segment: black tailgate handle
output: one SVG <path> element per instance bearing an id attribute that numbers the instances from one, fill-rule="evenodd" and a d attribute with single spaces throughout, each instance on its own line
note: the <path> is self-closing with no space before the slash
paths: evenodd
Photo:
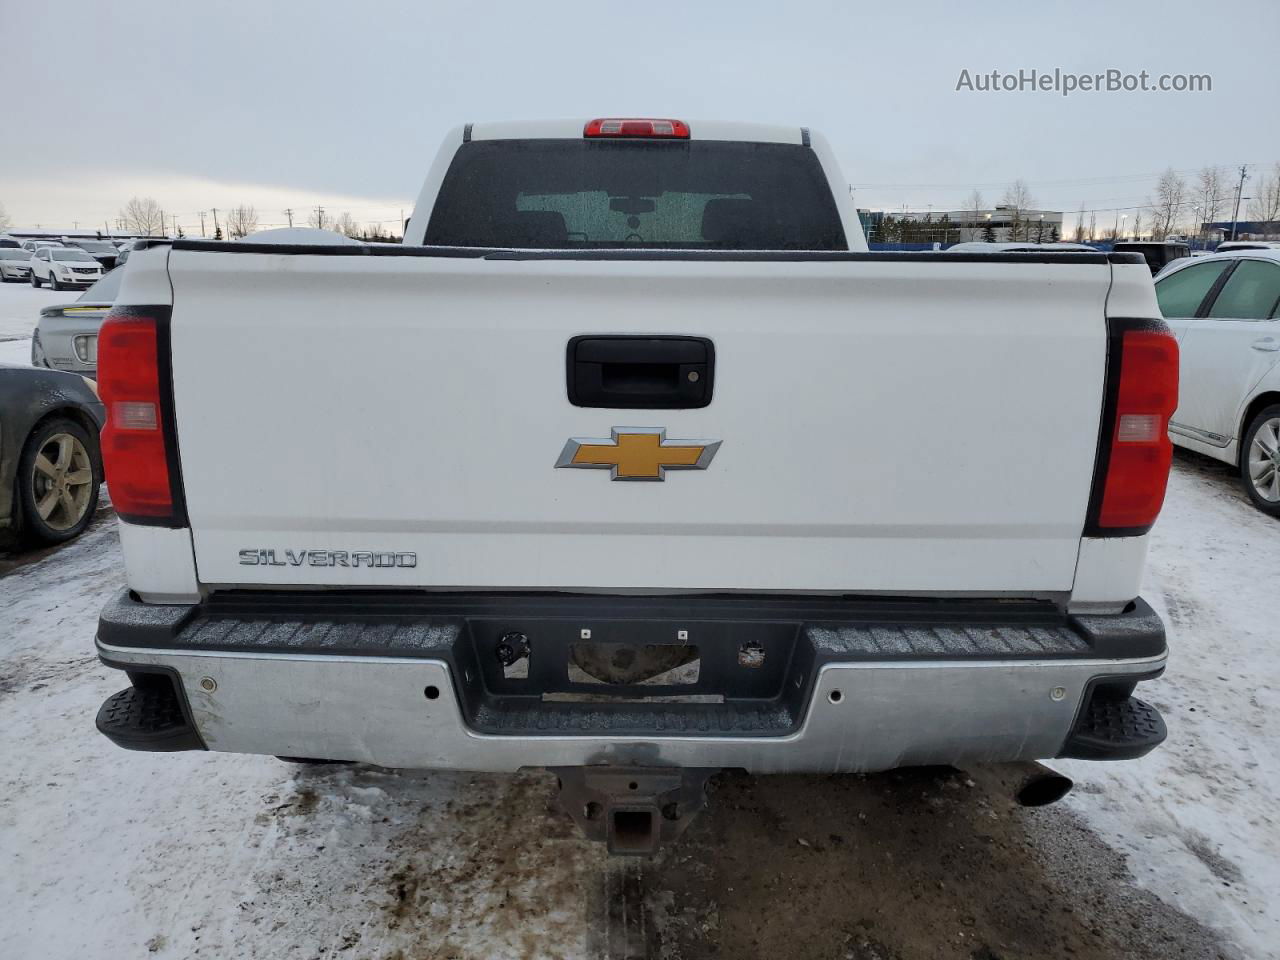
<path id="1" fill-rule="evenodd" d="M 686 409 L 706 407 L 711 403 L 714 374 L 714 344 L 707 338 L 679 336 L 587 336 L 572 337 L 567 348 L 567 384 L 570 403 L 582 407 L 629 409 Z"/>

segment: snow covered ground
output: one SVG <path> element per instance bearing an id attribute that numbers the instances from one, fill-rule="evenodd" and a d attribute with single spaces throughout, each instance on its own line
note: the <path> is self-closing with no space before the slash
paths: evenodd
<path id="1" fill-rule="evenodd" d="M 41 307 L 57 304 L 72 302 L 80 296 L 83 291 L 53 291 L 46 286 L 35 288 L 26 283 L 0 283 L 0 362 L 30 364 L 30 339 L 39 317 Z"/>
<path id="2" fill-rule="evenodd" d="M 1280 522 L 1255 510 L 1225 466 L 1202 456 L 1178 452 L 1165 507 L 1153 533 L 1143 593 L 1164 619 L 1172 652 L 1166 675 L 1138 691 L 1162 710 L 1170 731 L 1168 743 L 1139 761 L 1113 764 L 1062 762 L 1055 764 L 1084 786 L 1067 800 L 1108 843 L 1129 854 L 1135 878 L 1167 901 L 1216 926 L 1227 929 L 1256 957 L 1280 957 L 1280 615 Z"/>
<path id="3" fill-rule="evenodd" d="M 653 869 L 609 861 L 546 808 L 548 776 L 413 775 L 356 766 L 299 768 L 268 758 L 205 754 L 150 755 L 120 751 L 93 731 L 94 712 L 125 680 L 96 661 L 92 640 L 98 609 L 124 581 L 114 522 L 108 507 L 80 541 L 0 572 L 0 904 L 0 958 L 167 957 L 578 957 L 643 955 L 613 941 L 638 916 L 668 933 L 693 908 L 682 878 L 708 875 L 736 854 L 718 840 L 756 806 L 770 837 L 839 807 L 850 796 L 899 797 L 891 779 L 814 778 L 775 812 L 757 795 L 732 788 Z M 1224 956 L 1280 957 L 1280 620 L 1280 523 L 1253 510 L 1223 466 L 1196 456 L 1177 456 L 1164 513 L 1153 535 L 1144 594 L 1166 619 L 1173 653 L 1167 675 L 1139 690 L 1162 709 L 1170 727 L 1169 743 L 1142 761 L 1117 764 L 1060 763 L 1078 783 L 1064 810 L 985 812 L 978 827 L 962 819 L 937 836 L 984 844 L 1002 819 L 1016 863 L 1034 861 L 1056 846 L 1067 847 L 1067 874 L 1082 869 L 1081 835 L 1096 836 L 1123 856 L 1094 876 L 1085 926 L 1108 926 L 1100 910 L 1138 889 L 1217 932 Z M 746 871 L 759 880 L 762 903 L 783 905 L 797 934 L 858 923 L 852 952 L 795 955 L 870 957 L 1030 956 L 1013 951 L 974 952 L 962 929 L 934 952 L 864 947 L 863 884 L 833 913 L 785 899 L 806 877 L 785 876 L 764 855 Z M 930 804 L 840 830 L 849 845 L 859 828 L 868 842 L 890 844 L 877 882 L 887 887 L 928 861 L 892 845 L 940 819 Z M 40 305 L 68 295 L 11 286 L 0 289 L 0 351 L 26 340 Z M 729 937 L 729 902 L 697 915 L 701 940 Z M 1000 904 L 977 920 L 991 944 L 1018 935 Z M 1074 956 L 1214 956 L 1184 942 L 1165 953 L 1070 949 Z M 903 887 L 910 911 L 942 896 L 942 880 Z M 940 856 L 947 887 L 964 882 L 976 862 L 967 851 L 958 863 Z M 969 881 L 962 903 L 981 903 L 983 880 Z M 792 850 L 816 858 L 817 840 L 789 840 Z M 665 946 L 653 956 L 707 956 Z M 900 803 L 918 802 L 920 787 L 911 787 Z M 1026 890 L 1052 882 L 1037 873 Z M 1042 955 L 1064 955 L 1055 942 Z"/>

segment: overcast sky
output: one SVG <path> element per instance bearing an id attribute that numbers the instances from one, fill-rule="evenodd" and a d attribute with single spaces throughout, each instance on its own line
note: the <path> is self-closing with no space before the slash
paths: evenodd
<path id="1" fill-rule="evenodd" d="M 452 125 L 470 120 L 627 115 L 750 120 L 808 125 L 827 133 L 863 208 L 958 207 L 976 185 L 993 204 L 1009 181 L 1023 177 L 1041 207 L 1074 211 L 1082 204 L 1107 209 L 1141 204 L 1166 166 L 1189 173 L 1206 164 L 1271 166 L 1280 158 L 1280 4 L 1274 0 L 1029 3 L 854 2 L 554 2 L 393 3 L 374 0 L 139 2 L 132 0 L 0 0 L 0 56 L 7 109 L 0 127 L 0 200 L 17 226 L 101 224 L 135 194 L 154 197 L 191 233 L 199 233 L 199 211 L 252 202 L 265 225 L 317 203 L 364 221 L 394 220 L 410 206 L 441 136 Z M 957 93 L 961 70 L 1015 72 L 1019 69 L 1212 74 L 1212 93 Z"/>

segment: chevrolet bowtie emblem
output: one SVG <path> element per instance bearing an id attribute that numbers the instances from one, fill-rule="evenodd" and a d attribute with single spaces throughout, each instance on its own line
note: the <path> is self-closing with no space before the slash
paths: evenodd
<path id="1" fill-rule="evenodd" d="M 720 440 L 666 440 L 664 428 L 618 427 L 611 430 L 611 439 L 595 439 L 573 438 L 568 441 L 555 465 L 559 468 L 610 469 L 612 480 L 640 480 L 663 481 L 667 469 L 706 470 L 721 444 Z"/>

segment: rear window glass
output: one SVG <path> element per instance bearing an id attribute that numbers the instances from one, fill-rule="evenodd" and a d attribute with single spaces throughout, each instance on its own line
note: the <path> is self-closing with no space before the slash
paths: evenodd
<path id="1" fill-rule="evenodd" d="M 117 267 L 89 287 L 77 300 L 92 302 L 114 302 L 117 295 L 124 272 L 123 268 Z"/>
<path id="2" fill-rule="evenodd" d="M 426 231 L 427 245 L 553 249 L 610 248 L 772 250 L 847 250 L 838 213 L 824 174 L 812 149 L 799 145 L 721 141 L 541 140 L 470 141 L 459 148 L 444 180 Z"/>

